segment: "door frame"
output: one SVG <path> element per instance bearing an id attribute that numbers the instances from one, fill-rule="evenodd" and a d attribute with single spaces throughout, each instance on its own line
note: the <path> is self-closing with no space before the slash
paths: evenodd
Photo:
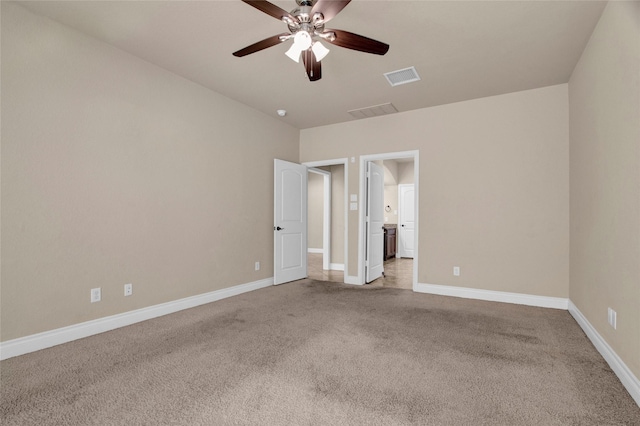
<path id="1" fill-rule="evenodd" d="M 313 167 L 308 167 L 308 172 L 320 175 L 323 177 L 323 243 L 322 251 L 323 257 L 323 270 L 330 270 L 331 239 L 331 173 L 327 171 Z"/>
<path id="2" fill-rule="evenodd" d="M 413 263 L 413 276 L 412 289 L 416 292 L 418 281 L 419 238 L 419 150 L 414 150 L 410 151 L 394 152 L 387 153 L 364 155 L 360 156 L 359 169 L 359 211 L 358 248 L 358 284 L 365 285 L 365 266 L 364 262 L 366 247 L 366 237 L 364 228 L 366 208 L 365 201 L 366 189 L 366 163 L 370 161 L 387 160 L 395 160 L 400 159 L 413 158 L 414 164 L 414 189 L 415 245 Z"/>
<path id="3" fill-rule="evenodd" d="M 347 283 L 350 281 L 347 274 L 348 270 L 348 237 L 349 233 L 348 222 L 349 190 L 348 179 L 349 172 L 348 168 L 349 160 L 348 158 L 340 158 L 336 159 L 322 160 L 318 161 L 306 162 L 301 163 L 310 169 L 319 167 L 339 165 L 343 165 L 344 169 L 344 242 L 343 240 L 344 248 L 344 275 L 343 282 Z M 331 265 L 330 258 L 329 261 L 329 266 Z M 328 232 L 332 232 L 330 228 Z"/>

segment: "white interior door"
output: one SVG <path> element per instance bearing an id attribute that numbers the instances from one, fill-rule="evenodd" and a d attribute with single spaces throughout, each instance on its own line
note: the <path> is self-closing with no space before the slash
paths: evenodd
<path id="1" fill-rule="evenodd" d="M 415 230 L 415 192 L 413 184 L 398 184 L 399 204 L 399 216 L 398 253 L 398 257 L 409 258 L 414 258 Z"/>
<path id="2" fill-rule="evenodd" d="M 365 281 L 368 283 L 382 276 L 383 271 L 384 247 L 384 233 L 383 229 L 384 221 L 384 171 L 382 167 L 368 161 L 367 166 L 367 186 L 366 237 Z"/>
<path id="3" fill-rule="evenodd" d="M 274 285 L 301 279 L 307 277 L 307 166 L 276 159 L 275 158 L 274 166 Z"/>

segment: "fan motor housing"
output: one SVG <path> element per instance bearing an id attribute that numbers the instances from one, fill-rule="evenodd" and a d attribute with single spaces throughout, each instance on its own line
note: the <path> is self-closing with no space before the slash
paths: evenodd
<path id="1" fill-rule="evenodd" d="M 290 12 L 290 14 L 296 18 L 296 22 L 289 19 L 282 19 L 288 26 L 289 31 L 294 34 L 301 30 L 306 31 L 311 35 L 321 33 L 324 31 L 323 13 L 315 13 L 313 17 L 310 15 L 312 8 L 311 2 L 298 1 L 299 4 L 304 3 Z"/>

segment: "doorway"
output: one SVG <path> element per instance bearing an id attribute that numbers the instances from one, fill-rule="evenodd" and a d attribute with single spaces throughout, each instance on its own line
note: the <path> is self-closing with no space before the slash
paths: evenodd
<path id="1" fill-rule="evenodd" d="M 309 234 L 307 252 L 308 278 L 321 281 L 344 282 L 344 270 L 347 263 L 347 213 L 346 209 L 347 189 L 347 159 L 338 159 L 303 164 L 309 168 L 308 200 Z"/>
<path id="2" fill-rule="evenodd" d="M 308 188 L 307 192 L 308 230 L 307 250 L 309 254 L 320 254 L 321 266 L 323 270 L 330 270 L 331 246 L 331 197 L 332 193 L 331 171 L 319 168 L 308 168 Z"/>
<path id="3" fill-rule="evenodd" d="M 368 163 L 375 163 L 382 165 L 385 170 L 385 200 L 383 205 L 371 208 L 383 209 L 384 219 L 384 227 L 389 229 L 390 234 L 395 234 L 396 238 L 402 238 L 400 234 L 404 235 L 404 241 L 398 241 L 399 245 L 405 243 L 405 247 L 413 250 L 396 251 L 396 256 L 385 256 L 383 276 L 373 281 L 367 285 L 415 289 L 417 284 L 418 264 L 413 260 L 418 258 L 418 208 L 419 156 L 418 151 L 399 152 L 360 156 L 360 215 L 358 260 L 360 265 L 358 278 L 361 284 L 365 284 L 369 265 L 367 250 L 372 250 L 369 246 L 370 237 L 367 227 L 370 226 L 367 195 L 369 191 L 369 180 L 367 176 Z M 402 207 L 399 189 L 400 185 L 408 185 L 401 190 L 411 187 L 411 192 L 405 192 L 405 199 Z M 403 225 L 412 227 L 412 232 L 406 233 L 397 230 Z M 402 171 L 398 173 L 398 164 L 400 164 Z M 387 173 L 391 175 L 391 179 L 387 179 Z M 401 214 L 404 220 L 399 220 Z M 407 239 L 413 237 L 412 242 Z"/>

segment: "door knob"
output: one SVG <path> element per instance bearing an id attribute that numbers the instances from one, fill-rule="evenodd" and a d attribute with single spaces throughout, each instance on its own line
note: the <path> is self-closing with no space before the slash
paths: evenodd
<path id="1" fill-rule="evenodd" d="M 405 227 L 405 225 L 403 224 L 400 226 Z"/>
<path id="2" fill-rule="evenodd" d="M 275 230 L 279 231 L 285 229 L 280 227 L 281 226 L 277 226 L 273 228 L 275 229 L 273 230 Z"/>

